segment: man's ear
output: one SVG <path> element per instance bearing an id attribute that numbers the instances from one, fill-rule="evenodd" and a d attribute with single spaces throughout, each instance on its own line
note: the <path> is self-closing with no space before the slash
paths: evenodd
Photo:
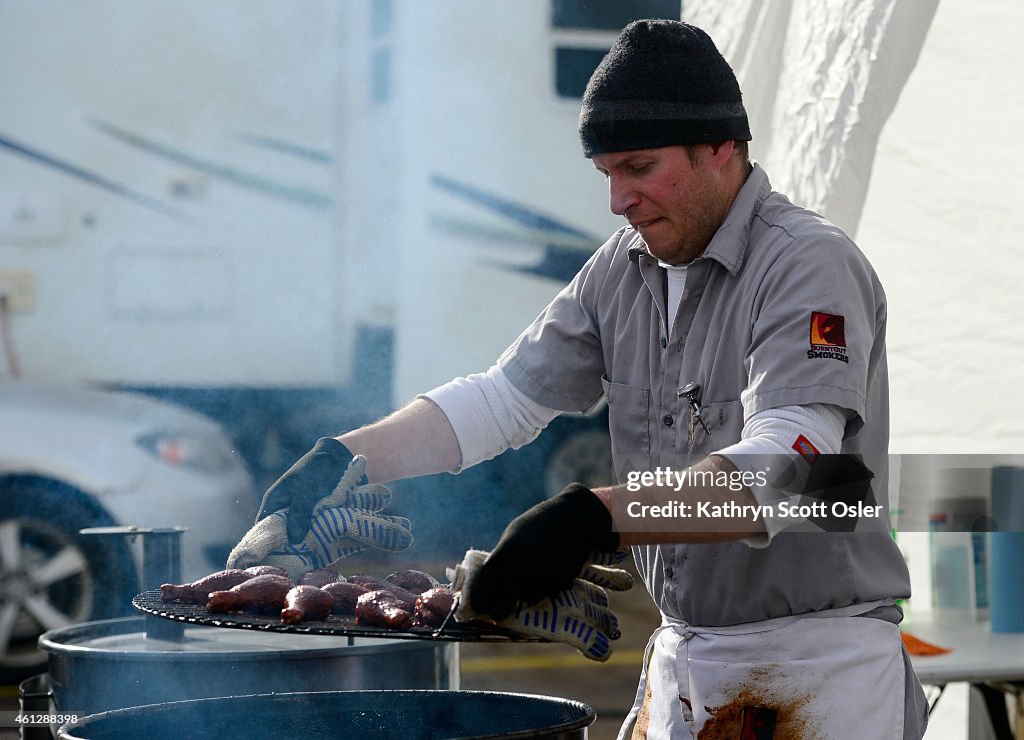
<path id="1" fill-rule="evenodd" d="M 725 141 L 709 144 L 712 156 L 712 164 L 716 170 L 721 170 L 729 161 L 735 149 L 735 142 L 732 140 Z"/>

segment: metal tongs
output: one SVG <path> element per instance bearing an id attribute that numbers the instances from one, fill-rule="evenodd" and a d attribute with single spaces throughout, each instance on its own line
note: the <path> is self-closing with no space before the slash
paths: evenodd
<path id="1" fill-rule="evenodd" d="M 461 595 L 468 581 L 474 560 L 472 555 L 478 551 L 469 550 L 462 562 L 453 568 L 446 568 L 446 575 L 449 579 L 454 597 L 451 608 L 439 627 L 431 635 L 436 639 L 442 635 L 445 629 L 458 610 L 461 604 Z"/>
<path id="2" fill-rule="evenodd" d="M 454 616 L 460 605 L 461 592 L 465 585 L 468 576 L 467 569 L 462 562 L 454 568 L 446 568 L 446 575 L 449 579 L 454 596 L 451 608 L 439 627 L 432 634 L 432 638 L 437 639 L 443 635 L 445 629 Z"/>
<path id="3" fill-rule="evenodd" d="M 444 633 L 444 631 L 450 621 L 453 617 L 459 605 L 460 601 L 461 592 L 454 592 L 454 596 L 452 606 L 439 627 L 431 635 L 433 639 L 440 639 Z"/>

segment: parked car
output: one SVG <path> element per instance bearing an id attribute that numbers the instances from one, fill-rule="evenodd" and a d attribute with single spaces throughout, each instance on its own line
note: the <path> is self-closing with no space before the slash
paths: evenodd
<path id="1" fill-rule="evenodd" d="M 142 544 L 121 536 L 80 535 L 81 528 L 133 524 L 142 528 L 181 526 L 187 528 L 181 543 L 183 579 L 193 579 L 223 567 L 228 551 L 252 523 L 257 504 L 252 479 L 220 427 L 204 416 L 144 395 L 97 389 L 44 387 L 12 382 L 0 384 L 0 682 L 8 683 L 44 670 L 45 655 L 36 648 L 37 637 L 47 629 L 129 613 L 131 596 L 140 590 Z"/>

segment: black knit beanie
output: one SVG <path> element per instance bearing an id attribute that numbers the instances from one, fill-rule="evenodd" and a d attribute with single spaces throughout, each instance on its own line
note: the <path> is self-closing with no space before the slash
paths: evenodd
<path id="1" fill-rule="evenodd" d="M 666 20 L 639 20 L 629 24 L 595 70 L 584 93 L 579 121 L 579 132 L 585 156 L 589 158 L 596 154 L 676 145 L 752 139 L 737 80 L 729 65 L 703 30 L 683 22 Z"/>

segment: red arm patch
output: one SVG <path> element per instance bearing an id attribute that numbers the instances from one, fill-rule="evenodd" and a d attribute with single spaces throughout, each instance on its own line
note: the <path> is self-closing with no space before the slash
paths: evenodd
<path id="1" fill-rule="evenodd" d="M 797 438 L 791 447 L 798 452 L 808 463 L 813 463 L 815 459 L 819 456 L 820 452 L 805 436 L 801 434 Z"/>

